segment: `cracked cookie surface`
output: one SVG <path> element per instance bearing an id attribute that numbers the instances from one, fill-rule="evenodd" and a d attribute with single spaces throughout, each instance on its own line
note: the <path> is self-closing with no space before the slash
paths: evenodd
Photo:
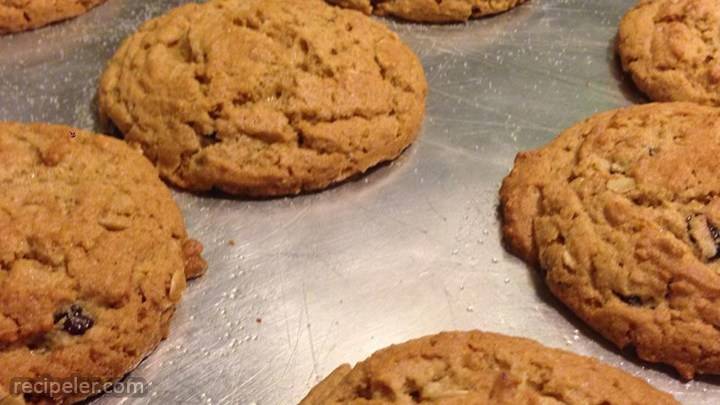
<path id="1" fill-rule="evenodd" d="M 505 404 L 509 405 L 538 404 L 621 404 L 625 405 L 658 404 L 679 404 L 670 395 L 657 390 L 638 378 L 591 358 L 543 346 L 532 340 L 476 331 L 464 332 L 446 332 L 413 340 L 378 351 L 369 358 L 353 367 L 342 365 L 316 386 L 299 405 L 356 404 Z"/>
<path id="2" fill-rule="evenodd" d="M 107 67 L 101 81 L 99 96 L 101 114 L 110 117 L 129 143 L 141 146 L 165 179 L 182 188 L 199 191 L 216 188 L 231 194 L 255 196 L 278 196 L 322 189 L 399 155 L 417 136 L 424 113 L 426 85 L 423 69 L 416 56 L 387 28 L 358 13 L 332 7 L 319 0 L 219 0 L 182 6 L 146 24 L 126 40 Z"/>
<path id="3" fill-rule="evenodd" d="M 720 4 L 715 0 L 643 0 L 627 13 L 621 22 L 618 37 L 618 50 L 624 70 L 628 71 L 639 89 L 655 101 L 690 101 L 708 105 L 720 105 Z"/>
<path id="4" fill-rule="evenodd" d="M 538 264 L 545 271 L 544 278 L 551 291 L 587 323 L 621 348 L 634 347 L 643 360 L 671 364 L 687 379 L 697 373 L 720 374 L 720 261 L 718 257 L 718 233 L 720 217 L 720 109 L 688 103 L 662 103 L 627 108 L 596 115 L 567 130 L 544 148 L 518 154 L 513 170 L 504 181 L 500 193 L 503 216 L 503 233 L 509 248 L 529 263 Z"/>
<path id="5" fill-rule="evenodd" d="M 188 238 L 180 211 L 156 171 L 139 150 L 132 149 L 120 140 L 67 127 L 37 124 L 0 123 L 0 291 L 0 392 L 14 392 L 10 386 L 11 380 L 45 378 L 60 382 L 73 377 L 98 382 L 111 382 L 119 379 L 136 366 L 167 335 L 170 319 L 185 287 L 186 278 L 200 275 L 205 267 L 199 243 Z M 26 396 L 28 402 L 73 403 L 90 394 L 46 394 Z"/>
<path id="6" fill-rule="evenodd" d="M 396 0 L 326 0 L 330 3 L 343 7 L 355 9 L 368 14 L 389 15 L 411 21 L 432 23 L 455 22 L 460 22 L 475 18 L 501 13 L 521 4 L 528 0 Z"/>
<path id="7" fill-rule="evenodd" d="M 4 34 L 29 30 L 37 28 L 86 13 L 90 9 L 104 2 L 106 0 L 0 0 L 0 34 Z"/>

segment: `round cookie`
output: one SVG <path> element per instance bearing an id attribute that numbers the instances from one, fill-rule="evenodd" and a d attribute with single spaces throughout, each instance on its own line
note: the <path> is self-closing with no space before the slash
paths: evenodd
<path id="1" fill-rule="evenodd" d="M 341 366 L 312 390 L 299 405 L 360 404 L 374 403 L 391 404 L 440 403 L 467 404 L 617 404 L 678 404 L 671 395 L 658 391 L 645 382 L 622 371 L 591 358 L 543 346 L 532 340 L 476 331 L 464 332 L 447 332 L 414 340 L 378 351 L 369 358 L 352 368 L 348 365 Z"/>
<path id="2" fill-rule="evenodd" d="M 662 103 L 637 106 L 596 115 L 567 130 L 544 148 L 518 154 L 513 170 L 504 181 L 500 193 L 503 216 L 503 231 L 508 247 L 529 263 L 538 264 L 545 271 L 544 278 L 551 291 L 589 325 L 621 348 L 634 347 L 642 360 L 671 364 L 687 379 L 697 373 L 720 374 L 720 194 L 720 109 L 688 103 Z"/>
<path id="3" fill-rule="evenodd" d="M 689 101 L 709 105 L 720 105 L 720 4 L 715 0 L 642 0 L 626 14 L 620 25 L 618 40 L 618 50 L 624 70 L 628 71 L 639 89 L 655 101 Z"/>
<path id="4" fill-rule="evenodd" d="M 76 393 L 18 392 L 12 382 L 46 379 L 57 382 L 111 382 L 119 379 L 132 369 L 166 337 L 170 320 L 185 287 L 186 278 L 200 275 L 205 268 L 199 243 L 188 238 L 181 214 L 166 186 L 161 182 L 156 171 L 139 150 L 134 150 L 119 140 L 62 126 L 36 124 L 0 123 L 0 296 L 0 392 L 12 393 L 30 403 L 73 403 L 97 392 L 81 392 L 84 388 L 78 385 Z"/>
<path id="5" fill-rule="evenodd" d="M 114 122 L 130 144 L 141 146 L 166 180 L 183 189 L 203 191 L 215 188 L 233 194 L 264 197 L 294 194 L 321 189 L 364 171 L 381 162 L 395 158 L 416 138 L 424 113 L 426 85 L 423 69 L 416 56 L 388 28 L 358 13 L 329 6 L 323 0 L 215 0 L 207 3 L 185 5 L 145 24 L 122 45 L 103 74 L 99 91 L 100 112 Z"/>
<path id="6" fill-rule="evenodd" d="M 432 0 L 386 0 L 382 1 L 368 0 L 326 0 L 331 3 L 343 7 L 352 8 L 368 14 L 389 15 L 411 21 L 435 23 L 452 22 L 460 22 L 475 18 L 501 13 L 517 6 L 527 0 L 446 0 L 442 1 Z"/>
<path id="7" fill-rule="evenodd" d="M 37 28 L 86 13 L 92 8 L 104 2 L 106 0 L 0 0 L 0 34 L 4 34 L 29 30 Z"/>

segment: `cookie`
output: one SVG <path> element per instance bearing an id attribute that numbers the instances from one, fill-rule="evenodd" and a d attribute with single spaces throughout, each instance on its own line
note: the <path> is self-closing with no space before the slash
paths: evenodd
<path id="1" fill-rule="evenodd" d="M 186 285 L 186 278 L 200 275 L 206 266 L 200 255 L 203 246 L 187 236 L 181 213 L 154 168 L 139 150 L 132 149 L 120 140 L 62 126 L 36 124 L 0 123 L 0 312 L 0 392 L 12 393 L 30 403 L 72 403 L 92 394 L 79 385 L 66 393 L 28 392 L 18 382 L 44 380 L 74 384 L 75 380 L 99 383 L 116 381 L 137 365 L 167 335 L 169 322 Z"/>
<path id="2" fill-rule="evenodd" d="M 427 403 L 479 404 L 506 404 L 510 405 L 537 404 L 678 404 L 671 395 L 658 391 L 645 382 L 622 371 L 591 358 L 543 346 L 532 340 L 476 331 L 464 332 L 447 332 L 414 340 L 378 351 L 369 358 L 353 367 L 343 364 L 312 390 L 299 405 L 350 404 L 404 404 Z"/>
<path id="3" fill-rule="evenodd" d="M 720 105 L 720 4 L 715 0 L 642 0 L 626 14 L 620 25 L 618 40 L 618 51 L 624 68 L 631 76 L 639 89 L 655 101 L 689 101 L 709 105 Z"/>
<path id="4" fill-rule="evenodd" d="M 92 8 L 104 2 L 106 0 L 0 0 L 0 34 L 4 34 L 29 30 L 37 28 L 86 13 Z"/>
<path id="5" fill-rule="evenodd" d="M 264 197 L 286 195 L 322 189 L 398 156 L 417 136 L 424 113 L 426 85 L 423 69 L 416 56 L 389 29 L 361 14 L 329 6 L 323 0 L 216 0 L 205 3 L 184 5 L 159 18 L 150 21 L 124 42 L 103 73 L 99 93 L 100 114 L 110 118 L 130 144 L 141 146 L 166 180 L 180 188 L 197 191 L 216 189 L 232 194 Z"/>
<path id="6" fill-rule="evenodd" d="M 720 183 L 720 109 L 689 103 L 662 103 L 627 108 L 596 115 L 567 130 L 544 148 L 518 154 L 512 173 L 504 180 L 500 193 L 503 216 L 503 232 L 508 246 L 527 262 L 538 265 L 545 271 L 544 278 L 551 291 L 589 325 L 621 348 L 634 347 L 641 359 L 673 365 L 685 379 L 697 373 L 720 374 Z"/>
<path id="7" fill-rule="evenodd" d="M 509 10 L 525 2 L 527 0 L 446 0 L 442 1 L 432 0 L 386 0 L 382 1 L 368 0 L 326 0 L 330 3 L 343 7 L 356 9 L 367 14 L 373 14 L 384 16 L 393 16 L 411 21 L 435 23 L 452 22 L 460 22 L 475 18 L 496 14 Z"/>

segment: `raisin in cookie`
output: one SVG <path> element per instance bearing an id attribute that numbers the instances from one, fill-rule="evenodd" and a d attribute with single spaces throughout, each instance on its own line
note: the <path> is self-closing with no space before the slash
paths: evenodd
<path id="1" fill-rule="evenodd" d="M 83 14 L 106 0 L 0 0 L 0 34 L 3 34 L 28 30 L 38 28 L 52 23 Z"/>
<path id="2" fill-rule="evenodd" d="M 645 382 L 622 371 L 591 358 L 543 346 L 531 340 L 475 331 L 465 332 L 447 332 L 414 340 L 378 351 L 369 358 L 352 368 L 348 365 L 340 366 L 309 393 L 299 405 L 360 404 L 374 403 L 381 404 L 449 403 L 456 404 L 504 404 L 511 405 L 534 404 L 678 404 L 671 395 L 658 391 Z"/>
<path id="3" fill-rule="evenodd" d="M 551 291 L 587 323 L 621 348 L 634 347 L 643 360 L 671 364 L 687 379 L 697 373 L 720 373 L 720 194 L 720 109 L 687 103 L 665 103 L 632 107 L 596 115 L 567 130 L 543 149 L 518 154 L 513 171 L 504 181 L 500 194 L 504 218 L 503 233 L 510 248 L 529 263 L 538 264 L 545 270 L 545 280 Z"/>
<path id="4" fill-rule="evenodd" d="M 328 0 L 327 1 L 338 6 L 356 9 L 368 14 L 385 15 L 390 15 L 410 21 L 435 23 L 450 22 L 461 22 L 469 19 L 501 13 L 517 6 L 527 0 L 447 0 L 441 1 L 433 0 Z"/>
<path id="5" fill-rule="evenodd" d="M 690 101 L 708 105 L 720 105 L 720 3 L 715 0 L 643 0 L 627 13 L 620 26 L 618 38 L 618 50 L 624 69 L 629 72 L 637 86 L 652 99 L 658 101 Z"/>
<path id="6" fill-rule="evenodd" d="M 100 83 L 99 98 L 101 113 L 113 121 L 129 143 L 141 146 L 165 179 L 182 188 L 199 191 L 216 188 L 232 194 L 256 196 L 277 196 L 321 189 L 399 155 L 417 136 L 424 113 L 426 86 L 423 69 L 415 55 L 388 28 L 358 13 L 332 7 L 319 0 L 217 0 L 206 3 L 185 5 L 145 24 L 124 43 L 109 63 Z"/>
<path id="7" fill-rule="evenodd" d="M 199 275 L 205 268 L 199 243 L 187 237 L 181 213 L 155 170 L 139 150 L 133 150 L 122 141 L 62 126 L 0 123 L 0 291 L 0 391 L 19 394 L 10 383 L 16 379 L 48 378 L 54 381 L 67 381 L 71 378 L 99 382 L 116 381 L 132 369 L 167 335 L 169 322 L 185 288 L 186 278 Z M 30 392 L 23 396 L 27 402 L 75 403 L 92 392 L 58 394 Z"/>

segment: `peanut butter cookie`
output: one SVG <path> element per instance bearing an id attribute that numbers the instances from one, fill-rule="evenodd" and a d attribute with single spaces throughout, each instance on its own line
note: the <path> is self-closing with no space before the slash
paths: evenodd
<path id="1" fill-rule="evenodd" d="M 328 0 L 328 2 L 343 7 L 352 8 L 368 14 L 389 15 L 411 21 L 436 23 L 449 22 L 461 22 L 470 19 L 501 13 L 524 3 L 526 0 L 407 0 Z"/>
<path id="2" fill-rule="evenodd" d="M 715 0 L 642 0 L 626 14 L 621 23 L 618 38 L 618 50 L 624 69 L 629 72 L 637 86 L 652 99 L 658 101 L 689 101 L 709 105 L 720 105 L 720 3 Z"/>
<path id="3" fill-rule="evenodd" d="M 96 384 L 117 381 L 132 369 L 167 335 L 169 322 L 185 288 L 186 278 L 200 275 L 206 266 L 200 255 L 201 245 L 187 237 L 181 213 L 153 167 L 142 154 L 116 139 L 62 126 L 36 124 L 0 123 L 0 330 L 0 396 L 4 391 L 30 403 L 73 403 L 96 393 L 79 386 L 68 392 L 18 391 L 14 383 L 42 379 L 58 383 L 85 381 Z"/>
<path id="4" fill-rule="evenodd" d="M 106 0 L 0 0 L 0 34 L 4 34 L 34 29 L 59 21 L 80 15 L 85 13 L 92 8 L 104 2 Z"/>
<path id="5" fill-rule="evenodd" d="M 424 113 L 426 85 L 423 69 L 416 56 L 388 28 L 358 13 L 330 6 L 321 0 L 217 0 L 206 3 L 185 5 L 147 23 L 126 40 L 107 66 L 99 90 L 100 111 L 114 122 L 130 144 L 141 146 L 166 180 L 181 188 L 200 191 L 216 188 L 232 194 L 255 196 L 276 196 L 318 190 L 362 172 L 379 163 L 395 158 L 416 138 Z"/>
<path id="6" fill-rule="evenodd" d="M 551 291 L 589 325 L 621 348 L 634 347 L 642 360 L 671 364 L 687 379 L 698 373 L 720 374 L 720 202 L 720 109 L 688 103 L 664 103 L 632 107 L 596 115 L 567 130 L 545 148 L 518 154 L 513 170 L 504 181 L 500 194 L 503 214 L 503 232 L 509 247 L 529 263 L 538 264 L 545 271 L 544 278 Z"/>
<path id="7" fill-rule="evenodd" d="M 591 358 L 543 346 L 531 340 L 475 331 L 465 332 L 447 332 L 414 340 L 378 351 L 369 358 L 352 368 L 348 365 L 341 366 L 313 389 L 299 405 L 360 404 L 505 404 L 509 405 L 550 404 L 621 404 L 626 405 L 663 404 L 678 404 L 671 395 L 658 391 L 643 381 L 624 372 Z"/>

